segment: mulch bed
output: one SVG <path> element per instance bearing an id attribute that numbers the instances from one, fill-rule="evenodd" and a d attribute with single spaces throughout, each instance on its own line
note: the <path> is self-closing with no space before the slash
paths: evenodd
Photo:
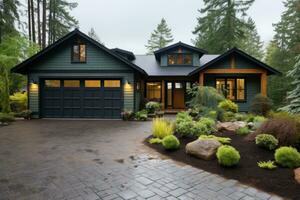
<path id="1" fill-rule="evenodd" d="M 231 145 L 235 147 L 240 152 L 241 158 L 239 165 L 233 168 L 225 168 L 220 166 L 216 160 L 206 161 L 190 156 L 185 153 L 185 148 L 186 144 L 197 139 L 195 138 L 180 138 L 181 145 L 180 149 L 175 151 L 168 151 L 163 148 L 162 145 L 148 143 L 148 138 L 143 142 L 148 146 L 169 157 L 174 160 L 179 161 L 212 173 L 218 174 L 224 177 L 237 180 L 243 183 L 271 193 L 273 193 L 286 198 L 295 199 L 300 199 L 300 186 L 294 179 L 294 174 L 292 169 L 283 168 L 279 167 L 274 170 L 270 170 L 262 169 L 257 166 L 257 161 L 263 161 L 274 160 L 274 153 L 263 149 L 256 146 L 254 141 L 245 140 L 247 137 L 239 136 L 231 132 L 226 132 L 222 133 L 219 133 L 218 136 L 230 137 L 232 140 Z"/>

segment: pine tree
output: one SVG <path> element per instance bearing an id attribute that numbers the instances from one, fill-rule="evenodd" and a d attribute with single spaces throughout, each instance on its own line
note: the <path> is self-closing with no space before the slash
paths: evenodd
<path id="1" fill-rule="evenodd" d="M 287 100 L 289 101 L 289 104 L 281 109 L 281 110 L 286 111 L 290 113 L 296 114 L 300 113 L 300 55 L 296 57 L 296 63 L 293 68 L 293 69 L 288 72 L 287 75 L 287 76 L 293 78 L 292 85 L 294 85 L 294 89 L 292 91 L 288 92 Z"/>
<path id="2" fill-rule="evenodd" d="M 148 50 L 148 54 L 149 52 L 150 54 L 157 50 L 167 46 L 169 44 L 174 40 L 172 35 L 171 30 L 168 26 L 165 19 L 163 17 L 157 27 L 151 35 L 150 40 L 149 38 L 148 43 L 149 44 L 145 45 Z"/>
<path id="3" fill-rule="evenodd" d="M 196 36 L 196 39 L 193 41 L 197 47 L 206 49 L 211 53 L 223 53 L 231 48 L 235 46 L 239 46 L 239 41 L 246 39 L 246 30 L 251 29 L 251 25 L 250 25 L 245 21 L 245 17 L 247 16 L 246 12 L 255 0 L 234 1 L 236 0 L 204 0 L 205 8 L 198 10 L 202 16 L 197 19 L 198 23 L 193 32 Z"/>
<path id="4" fill-rule="evenodd" d="M 104 45 L 104 44 L 100 39 L 98 35 L 96 33 L 95 29 L 93 28 L 92 27 L 88 33 L 89 38 L 90 37 L 101 44 Z"/>

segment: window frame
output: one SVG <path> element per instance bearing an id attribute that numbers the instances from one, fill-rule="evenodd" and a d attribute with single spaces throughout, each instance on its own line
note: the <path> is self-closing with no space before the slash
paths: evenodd
<path id="1" fill-rule="evenodd" d="M 224 79 L 225 81 L 225 86 L 227 91 L 227 79 L 234 79 L 235 81 L 235 87 L 236 87 L 234 91 L 234 93 L 235 99 L 233 100 L 229 99 L 234 102 L 243 103 L 247 102 L 247 81 L 246 77 L 235 77 L 237 76 L 231 77 L 225 77 L 221 76 L 223 77 L 215 77 L 215 81 L 214 84 L 216 89 L 217 87 L 217 80 L 220 79 Z M 243 100 L 239 99 L 237 99 L 237 89 L 238 91 L 237 84 L 237 80 L 239 79 L 244 79 L 244 98 Z M 228 100 L 227 96 L 227 92 L 225 95 L 226 100 L 227 98 Z"/>
<path id="2" fill-rule="evenodd" d="M 193 65 L 193 54 L 191 53 L 170 53 L 172 54 L 168 54 L 167 57 L 167 62 L 169 66 L 176 66 L 187 65 L 185 66 Z M 190 56 L 191 58 L 191 63 L 185 64 L 184 61 L 186 56 Z M 170 63 L 169 60 L 169 56 L 174 56 L 175 64 Z M 182 62 L 184 63 L 180 64 L 178 62 L 178 55 L 182 55 Z"/>
<path id="3" fill-rule="evenodd" d="M 151 101 L 155 101 L 153 99 L 149 99 L 147 96 L 148 91 L 147 84 L 148 83 L 159 83 L 160 85 L 160 98 L 158 102 L 162 103 L 162 84 L 164 84 L 160 81 L 145 81 L 145 87 L 144 85 L 145 90 L 144 97 L 149 100 Z"/>
<path id="4" fill-rule="evenodd" d="M 71 53 L 71 62 L 72 64 L 81 63 L 86 63 L 87 61 L 87 47 L 86 43 L 78 42 L 79 43 L 74 43 L 72 44 Z M 81 52 L 80 48 L 81 50 L 80 46 L 83 45 L 85 46 L 85 59 L 84 61 L 80 61 L 80 56 Z M 73 57 L 74 53 L 74 46 L 79 46 L 78 60 L 74 60 L 74 55 Z"/>

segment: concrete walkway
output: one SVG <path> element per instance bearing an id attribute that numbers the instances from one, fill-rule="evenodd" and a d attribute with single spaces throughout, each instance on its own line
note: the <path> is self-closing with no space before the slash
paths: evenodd
<path id="1" fill-rule="evenodd" d="M 64 120 L 32 120 L 30 121 L 19 121 L 5 127 L 0 127 L 0 200 L 17 200 L 21 199 L 32 200 L 46 200 L 50 199 L 63 200 L 136 199 L 218 199 L 222 200 L 237 199 L 282 199 L 280 198 L 241 184 L 236 181 L 225 179 L 219 176 L 167 159 L 141 143 L 150 134 L 151 122 L 143 122 Z"/>

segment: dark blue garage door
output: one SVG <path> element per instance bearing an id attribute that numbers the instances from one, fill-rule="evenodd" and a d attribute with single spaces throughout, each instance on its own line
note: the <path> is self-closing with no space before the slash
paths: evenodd
<path id="1" fill-rule="evenodd" d="M 121 83 L 121 80 L 111 79 L 95 79 L 91 80 L 73 79 L 72 80 L 68 79 L 60 80 L 48 79 L 42 81 L 41 100 L 41 116 L 47 118 L 95 118 L 114 119 L 118 119 L 121 117 L 121 113 L 123 102 Z"/>

